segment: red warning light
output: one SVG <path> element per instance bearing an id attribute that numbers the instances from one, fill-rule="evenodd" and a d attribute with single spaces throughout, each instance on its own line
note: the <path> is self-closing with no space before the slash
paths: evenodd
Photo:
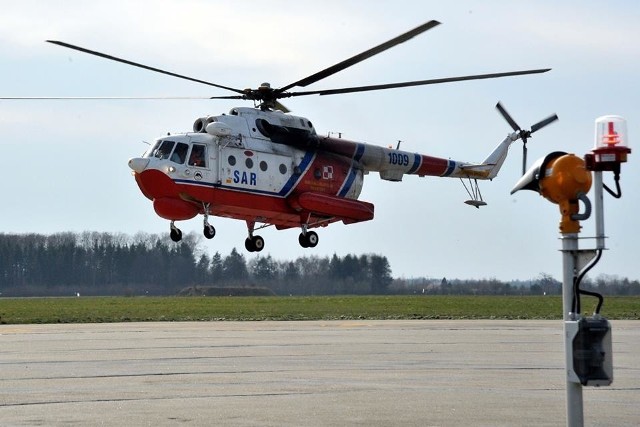
<path id="1" fill-rule="evenodd" d="M 614 122 L 612 121 L 608 123 L 607 130 L 606 134 L 602 136 L 602 142 L 610 146 L 613 145 L 617 145 L 620 141 L 620 136 L 615 130 Z"/>
<path id="2" fill-rule="evenodd" d="M 597 171 L 612 171 L 619 170 L 620 164 L 627 161 L 627 156 L 631 151 L 628 147 L 628 137 L 627 133 L 626 120 L 619 116 L 609 115 L 600 117 L 596 120 L 595 145 L 593 151 L 585 156 L 586 165 L 588 170 Z"/>

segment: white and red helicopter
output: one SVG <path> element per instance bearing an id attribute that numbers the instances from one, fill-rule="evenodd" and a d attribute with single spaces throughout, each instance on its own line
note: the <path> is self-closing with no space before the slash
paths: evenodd
<path id="1" fill-rule="evenodd" d="M 374 204 L 359 199 L 365 177 L 370 172 L 378 172 L 382 180 L 401 181 L 404 175 L 430 176 L 460 178 L 471 197 L 466 203 L 476 207 L 485 205 L 476 180 L 491 180 L 497 175 L 506 157 L 510 144 L 519 139 L 525 141 L 535 131 L 557 119 L 554 115 L 532 126 L 531 130 L 522 130 L 498 103 L 498 108 L 514 130 L 479 164 L 441 158 L 389 148 L 318 134 L 309 118 L 291 115 L 278 99 L 311 95 L 329 95 L 461 81 L 543 73 L 550 69 L 539 69 L 474 75 L 335 89 L 290 92 L 293 87 L 305 87 L 399 44 L 440 24 L 432 20 L 393 39 L 293 83 L 277 88 L 264 83 L 256 89 L 237 89 L 173 73 L 59 41 L 48 42 L 115 61 L 234 92 L 232 96 L 215 96 L 208 99 L 237 99 L 254 101 L 254 108 L 238 107 L 225 114 L 198 118 L 193 125 L 193 131 L 165 136 L 156 140 L 143 156 L 130 159 L 128 164 L 142 193 L 152 202 L 155 212 L 161 217 L 170 221 L 170 238 L 178 242 L 183 235 L 174 223 L 204 215 L 204 237 L 213 238 L 216 230 L 208 220 L 212 215 L 246 221 L 248 232 L 244 247 L 251 252 L 260 252 L 266 244 L 254 231 L 272 225 L 279 229 L 300 228 L 299 243 L 304 249 L 318 245 L 318 234 L 310 229 L 341 221 L 348 224 L 371 220 L 374 216 Z"/>

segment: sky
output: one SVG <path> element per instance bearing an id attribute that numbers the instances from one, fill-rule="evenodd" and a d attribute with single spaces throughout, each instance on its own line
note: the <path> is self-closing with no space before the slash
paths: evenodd
<path id="1" fill-rule="evenodd" d="M 529 142 L 528 164 L 557 149 L 582 156 L 593 148 L 595 118 L 613 113 L 627 118 L 631 156 L 622 169 L 622 199 L 604 198 L 607 250 L 593 273 L 640 279 L 636 250 L 640 196 L 635 136 L 640 134 L 640 27 L 640 3 L 633 1 L 394 1 L 351 0 L 341 1 L 126 1 L 25 0 L 3 4 L 0 19 L 0 96 L 230 96 L 223 90 L 162 75 L 45 43 L 47 39 L 59 40 L 159 68 L 236 88 L 255 87 L 266 81 L 279 88 L 379 44 L 434 18 L 443 24 L 415 38 L 306 88 L 312 90 L 548 67 L 546 74 L 444 84 L 347 95 L 298 97 L 283 100 L 292 113 L 309 118 L 320 133 L 341 132 L 345 138 L 386 146 L 402 141 L 402 149 L 460 161 L 481 162 L 511 130 L 494 106 L 500 100 L 523 129 L 555 112 L 560 120 L 537 133 Z M 320 243 L 315 249 L 302 249 L 296 240 L 300 230 L 260 230 L 267 245 L 261 254 L 244 253 L 246 226 L 242 221 L 214 218 L 217 236 L 200 244 L 208 253 L 228 254 L 235 246 L 249 259 L 268 255 L 283 261 L 306 255 L 322 256 L 373 253 L 388 257 L 394 277 L 534 279 L 543 273 L 562 279 L 558 206 L 529 191 L 509 194 L 521 175 L 522 153 L 517 142 L 496 180 L 480 183 L 486 206 L 478 210 L 463 203 L 468 197 L 459 179 L 408 176 L 400 183 L 382 181 L 376 172 L 366 176 L 361 199 L 376 204 L 375 220 L 347 226 L 340 223 L 319 229 Z M 169 233 L 169 222 L 158 217 L 133 180 L 126 161 L 145 152 L 146 143 L 169 132 L 190 131 L 195 118 L 225 113 L 235 106 L 252 106 L 250 102 L 219 100 L 150 100 L 0 101 L 0 150 L 3 154 L 0 215 L 0 233 L 43 233 L 97 231 L 120 233 Z M 594 218 L 582 222 L 580 249 L 593 248 Z M 178 224 L 184 233 L 203 230 L 200 217 Z M 612 186 L 611 174 L 603 179 Z"/>

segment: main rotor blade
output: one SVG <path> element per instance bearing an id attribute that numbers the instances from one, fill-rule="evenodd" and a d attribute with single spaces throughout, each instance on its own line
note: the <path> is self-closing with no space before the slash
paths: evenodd
<path id="1" fill-rule="evenodd" d="M 188 96 L 163 96 L 141 97 L 121 97 L 117 96 L 97 97 L 92 96 L 84 97 L 72 97 L 41 96 L 37 97 L 0 97 L 3 100 L 183 100 L 206 99 L 211 99 L 211 97 L 202 96 L 198 97 Z"/>
<path id="2" fill-rule="evenodd" d="M 507 121 L 514 131 L 520 131 L 521 129 L 519 126 L 508 113 L 504 108 L 500 102 L 496 103 L 496 107 L 503 117 Z"/>
<path id="3" fill-rule="evenodd" d="M 207 97 L 207 99 L 236 99 L 245 100 L 250 99 L 243 95 L 231 95 L 229 96 L 219 96 Z"/>
<path id="4" fill-rule="evenodd" d="M 106 54 L 73 45 L 61 41 L 49 40 L 45 40 L 47 42 L 93 55 L 130 65 L 144 69 L 195 82 L 239 93 L 243 93 L 243 90 L 232 88 L 198 79 L 193 78 L 175 73 L 157 68 L 152 67 Z"/>
<path id="5" fill-rule="evenodd" d="M 554 121 L 558 120 L 558 116 L 555 114 L 531 126 L 531 133 L 533 133 L 542 128 L 554 122 Z"/>
<path id="6" fill-rule="evenodd" d="M 316 82 L 367 59 L 377 54 L 389 49 L 414 37 L 440 24 L 438 21 L 432 20 L 388 41 L 368 50 L 300 80 L 278 89 L 277 92 L 281 93 L 293 87 L 298 86 L 305 87 L 312 83 Z"/>
<path id="7" fill-rule="evenodd" d="M 283 93 L 278 97 L 288 97 L 312 95 L 329 95 L 369 91 L 406 87 L 444 83 L 460 81 L 484 79 L 496 78 L 520 75 L 542 73 L 549 71 L 551 69 L 538 69 L 534 70 L 528 70 L 508 72 L 473 75 L 444 78 L 424 80 L 385 84 L 324 90 L 310 91 Z"/>

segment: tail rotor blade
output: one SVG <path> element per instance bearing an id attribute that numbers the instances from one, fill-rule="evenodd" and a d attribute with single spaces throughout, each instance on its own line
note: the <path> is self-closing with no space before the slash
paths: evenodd
<path id="1" fill-rule="evenodd" d="M 496 105 L 496 109 L 499 111 L 506 121 L 507 121 L 514 131 L 520 131 L 521 129 L 520 127 L 513 119 L 504 108 L 499 101 Z"/>
<path id="2" fill-rule="evenodd" d="M 530 130 L 522 130 L 519 126 L 502 105 L 499 101 L 496 106 L 496 108 L 509 124 L 516 133 L 517 137 L 516 139 L 521 139 L 523 144 L 523 153 L 522 170 L 523 176 L 526 172 L 527 156 L 527 142 L 533 133 L 550 124 L 559 119 L 558 116 L 554 114 L 542 120 L 531 126 Z"/>
<path id="3" fill-rule="evenodd" d="M 555 114 L 531 126 L 531 133 L 533 133 L 542 128 L 552 123 L 557 120 L 558 120 L 558 116 Z"/>

